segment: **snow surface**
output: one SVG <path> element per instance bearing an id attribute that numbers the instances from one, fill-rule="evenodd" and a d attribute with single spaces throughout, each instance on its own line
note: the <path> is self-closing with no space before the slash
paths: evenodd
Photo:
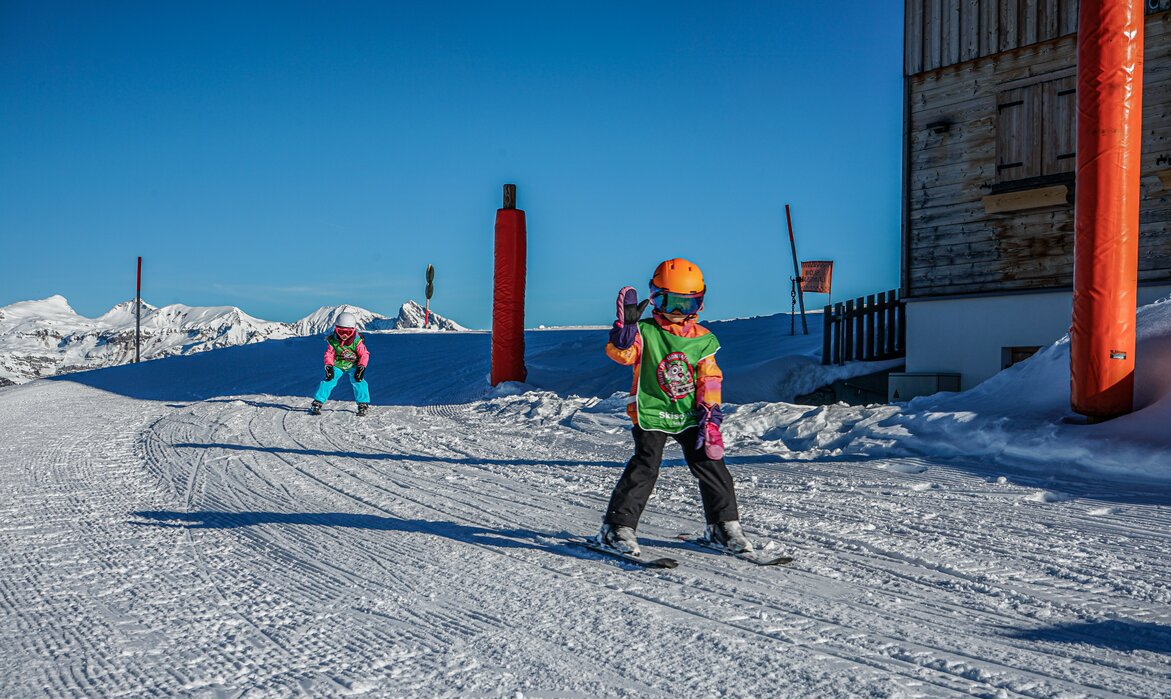
<path id="1" fill-rule="evenodd" d="M 786 339 L 787 317 L 714 323 L 728 385 L 729 457 L 747 533 L 797 561 L 786 568 L 764 568 L 687 546 L 675 536 L 702 528 L 697 488 L 673 446 L 639 531 L 646 552 L 680 558 L 675 570 L 644 570 L 568 545 L 567 537 L 592 534 L 630 451 L 629 425 L 622 411 L 630 373 L 602 357 L 605 329 L 528 332 L 529 383 L 487 387 L 489 336 L 483 332 L 370 334 L 373 411 L 357 419 L 344 381 L 320 418 L 303 412 L 319 374 L 320 338 L 292 338 L 0 387 L 0 649 L 0 696 L 601 696 L 1150 697 L 1171 695 L 1171 469 L 1169 453 L 1171 304 L 1163 302 L 1140 314 L 1143 410 L 1094 427 L 1059 424 L 1062 342 L 977 390 L 895 406 L 815 408 L 747 401 L 765 391 L 799 391 L 803 373 L 827 370 L 802 361 L 804 337 Z M 1066 441 L 1102 456 L 1125 448 L 1130 457 L 1097 469 Z"/>
<path id="2" fill-rule="evenodd" d="M 71 308 L 64 297 L 57 295 L 44 300 L 20 302 L 0 308 L 0 386 L 74 371 L 131 363 L 135 356 L 135 317 L 133 300 L 121 303 L 96 319 L 82 317 Z M 146 360 L 268 340 L 325 333 L 331 330 L 338 315 L 347 310 L 355 314 L 363 331 L 423 328 L 424 308 L 413 301 L 407 301 L 394 319 L 354 306 L 325 306 L 293 324 L 259 320 L 234 307 L 194 307 L 175 305 L 158 308 L 143 303 L 141 358 Z M 432 312 L 432 330 L 464 330 L 462 326 Z"/>

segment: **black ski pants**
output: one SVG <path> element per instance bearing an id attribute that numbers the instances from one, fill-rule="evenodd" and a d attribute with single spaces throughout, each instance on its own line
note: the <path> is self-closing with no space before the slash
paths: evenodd
<path id="1" fill-rule="evenodd" d="M 699 487 L 707 524 L 739 520 L 733 481 L 723 459 L 715 460 L 708 458 L 703 449 L 697 449 L 698 426 L 674 435 L 656 431 L 646 431 L 635 425 L 632 431 L 635 444 L 635 450 L 613 492 L 603 522 L 616 526 L 636 528 L 656 482 L 667 439 L 672 437 L 681 445 L 685 459 L 691 472 L 699 482 Z"/>

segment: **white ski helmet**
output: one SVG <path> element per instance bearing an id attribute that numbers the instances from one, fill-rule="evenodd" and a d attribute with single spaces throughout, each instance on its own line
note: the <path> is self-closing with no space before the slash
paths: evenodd
<path id="1" fill-rule="evenodd" d="M 340 314 L 338 316 L 335 323 L 335 327 L 346 328 L 356 328 L 357 322 L 355 316 L 351 313 L 347 311 Z"/>

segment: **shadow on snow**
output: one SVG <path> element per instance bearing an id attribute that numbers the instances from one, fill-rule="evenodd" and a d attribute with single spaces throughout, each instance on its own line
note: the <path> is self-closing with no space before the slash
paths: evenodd
<path id="1" fill-rule="evenodd" d="M 316 449 L 272 447 L 217 443 L 175 443 L 174 448 L 201 449 L 220 449 L 232 451 L 248 451 L 266 453 L 382 461 L 427 462 L 472 465 L 531 466 L 562 466 L 573 467 L 596 466 L 611 468 L 625 468 L 626 462 L 589 462 L 569 460 L 556 460 L 494 459 L 470 457 L 451 457 L 414 454 L 379 453 L 343 451 L 332 451 Z M 672 465 L 665 462 L 664 466 Z"/>
<path id="2" fill-rule="evenodd" d="M 175 511 L 139 511 L 131 514 L 140 519 L 127 522 L 134 526 L 186 529 L 226 530 L 266 525 L 289 526 L 308 526 L 433 535 L 464 543 L 510 549 L 524 549 L 548 552 L 572 558 L 611 561 L 622 567 L 639 568 L 636 564 L 614 561 L 602 555 L 563 541 L 573 536 L 567 532 L 543 532 L 526 529 L 496 529 L 460 524 L 455 522 L 400 518 L 388 516 L 333 512 L 329 513 L 234 512 L 218 511 L 179 512 Z M 548 539 L 559 540 L 552 543 L 544 543 Z"/>
<path id="3" fill-rule="evenodd" d="M 1083 644 L 1125 652 L 1144 651 L 1166 654 L 1171 652 L 1171 627 L 1149 622 L 1142 622 L 1127 620 L 1103 620 L 1065 623 L 1039 629 L 1013 630 L 1005 635 L 1022 640 L 1069 644 Z"/>

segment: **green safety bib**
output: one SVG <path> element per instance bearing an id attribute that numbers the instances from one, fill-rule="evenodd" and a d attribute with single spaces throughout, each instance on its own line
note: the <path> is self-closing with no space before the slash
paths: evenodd
<path id="1" fill-rule="evenodd" d="M 332 332 L 327 338 L 327 342 L 334 350 L 334 357 L 335 367 L 342 371 L 348 371 L 357 362 L 359 357 L 357 351 L 358 345 L 361 344 L 363 339 L 361 335 L 357 333 L 351 342 L 344 345 Z"/>
<path id="2" fill-rule="evenodd" d="M 712 333 L 695 338 L 679 337 L 664 330 L 653 320 L 641 320 L 637 326 L 643 342 L 636 401 L 638 422 L 642 429 L 675 434 L 697 425 L 696 408 L 696 365 L 702 360 L 715 354 L 721 345 Z"/>

